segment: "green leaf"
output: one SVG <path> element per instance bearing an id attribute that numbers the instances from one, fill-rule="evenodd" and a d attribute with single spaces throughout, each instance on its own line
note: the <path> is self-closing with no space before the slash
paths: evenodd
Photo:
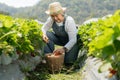
<path id="1" fill-rule="evenodd" d="M 11 26 L 12 28 L 13 23 L 14 22 L 10 21 L 6 20 L 4 23 L 4 27 L 10 28 Z"/>
<path id="2" fill-rule="evenodd" d="M 116 50 L 116 51 L 120 51 L 120 40 L 114 40 L 114 46 Z"/>
<path id="3" fill-rule="evenodd" d="M 115 54 L 115 50 L 113 46 L 111 45 L 107 46 L 102 49 L 102 51 L 101 57 L 104 59 L 110 58 L 111 55 Z"/>

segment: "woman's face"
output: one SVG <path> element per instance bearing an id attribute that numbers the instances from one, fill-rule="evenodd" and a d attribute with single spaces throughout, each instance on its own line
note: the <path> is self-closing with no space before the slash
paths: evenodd
<path id="1" fill-rule="evenodd" d="M 64 16 L 61 14 L 55 14 L 51 15 L 51 16 L 54 21 L 59 23 L 64 21 Z"/>

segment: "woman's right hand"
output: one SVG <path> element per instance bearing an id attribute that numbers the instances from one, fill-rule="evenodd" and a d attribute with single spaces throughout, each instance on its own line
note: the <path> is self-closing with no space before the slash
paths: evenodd
<path id="1" fill-rule="evenodd" d="M 42 37 L 44 42 L 47 43 L 49 42 L 49 39 L 46 34 L 43 34 Z"/>

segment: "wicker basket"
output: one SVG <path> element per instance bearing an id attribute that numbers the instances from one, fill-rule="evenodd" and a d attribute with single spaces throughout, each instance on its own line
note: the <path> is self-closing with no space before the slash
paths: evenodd
<path id="1" fill-rule="evenodd" d="M 46 57 L 45 57 L 48 67 L 48 68 L 51 73 L 60 72 L 62 68 L 64 61 L 64 52 L 63 54 L 55 55 L 51 53 L 46 54 Z"/>

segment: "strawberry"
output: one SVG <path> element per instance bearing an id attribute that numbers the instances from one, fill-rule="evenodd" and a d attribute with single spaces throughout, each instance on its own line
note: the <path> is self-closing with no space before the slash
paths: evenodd
<path id="1" fill-rule="evenodd" d="M 118 72 L 115 70 L 111 70 L 110 73 L 112 73 L 114 75 Z"/>
<path id="2" fill-rule="evenodd" d="M 55 56 L 58 56 L 62 54 L 59 52 L 54 53 Z"/>
<path id="3" fill-rule="evenodd" d="M 110 74 L 111 72 L 114 76 L 117 72 L 117 71 L 111 68 L 109 68 Z"/>

